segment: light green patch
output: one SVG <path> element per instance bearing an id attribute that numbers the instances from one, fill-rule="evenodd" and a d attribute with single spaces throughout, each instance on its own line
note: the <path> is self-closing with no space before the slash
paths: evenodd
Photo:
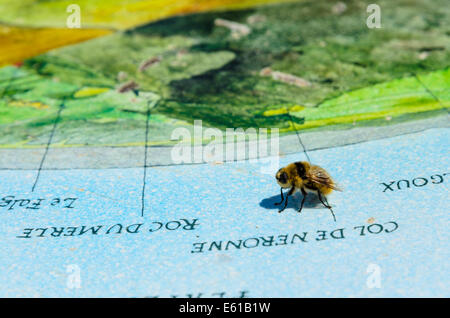
<path id="1" fill-rule="evenodd" d="M 428 112 L 438 110 L 443 108 L 442 103 L 448 103 L 450 99 L 436 101 L 415 77 L 410 77 L 376 85 L 344 94 L 337 98 L 326 101 L 318 107 L 314 108 L 307 108 L 298 112 L 294 112 L 291 114 L 298 117 L 305 118 L 305 122 L 301 125 L 295 125 L 290 129 L 306 129 L 329 125 L 352 123 L 353 122 L 371 120 L 381 118 L 401 116 L 406 114 Z M 450 77 L 449 69 L 431 73 L 421 77 L 422 82 L 433 88 L 435 92 L 443 92 L 448 91 L 448 84 Z M 445 95 L 439 94 L 442 98 Z"/>
<path id="2" fill-rule="evenodd" d="M 82 98 L 89 97 L 93 96 L 98 95 L 105 92 L 109 90 L 108 88 L 90 87 L 84 87 L 82 88 L 76 92 L 75 91 L 74 97 L 77 98 Z"/>

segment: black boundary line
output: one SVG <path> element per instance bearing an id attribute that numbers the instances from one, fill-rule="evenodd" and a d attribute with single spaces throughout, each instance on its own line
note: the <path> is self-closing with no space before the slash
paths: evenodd
<path id="1" fill-rule="evenodd" d="M 290 113 L 288 109 L 287 111 L 287 115 L 291 124 L 294 129 L 300 144 L 307 159 L 310 164 L 311 162 L 311 161 L 306 149 L 305 145 L 304 145 L 300 135 L 298 131 L 299 130 L 295 128 L 294 123 L 294 122 Z"/>
<path id="2" fill-rule="evenodd" d="M 417 80 L 432 97 L 443 107 L 441 108 L 446 110 L 449 115 L 450 113 L 450 112 L 447 106 L 443 105 L 443 104 L 439 98 L 426 86 L 416 73 L 413 73 L 415 77 Z"/>
<path id="3" fill-rule="evenodd" d="M 141 198 L 141 216 L 144 217 L 145 203 L 145 196 L 146 184 L 147 170 L 148 166 L 147 163 L 148 157 L 147 153 L 149 148 L 148 142 L 149 124 L 151 114 L 150 105 L 150 101 L 148 101 L 147 104 L 146 125 L 145 134 L 144 155 L 143 176 L 143 182 Z M 155 102 L 159 104 L 159 101 Z M 156 104 L 153 108 L 157 106 Z"/>
<path id="4" fill-rule="evenodd" d="M 64 107 L 65 103 L 65 97 L 64 97 L 59 107 L 50 135 L 43 155 L 40 163 L 36 177 L 34 183 L 32 187 L 32 191 L 33 193 L 35 189 L 39 179 L 43 166 L 55 133 L 57 125 L 60 119 L 62 111 Z"/>

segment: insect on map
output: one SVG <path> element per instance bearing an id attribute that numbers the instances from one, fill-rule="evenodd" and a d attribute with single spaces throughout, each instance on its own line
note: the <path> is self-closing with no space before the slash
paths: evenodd
<path id="1" fill-rule="evenodd" d="M 375 5 L 362 1 L 282 1 L 260 0 L 232 1 L 75 1 L 3 1 L 0 7 L 0 237 L 0 297 L 449 297 L 449 171 L 450 42 L 449 33 L 450 9 L 446 1 L 377 1 Z M 285 210 L 279 213 L 280 189 L 275 176 L 279 168 L 301 161 L 323 167 L 342 189 L 326 196 L 337 220 L 314 193 L 307 196 L 300 214 L 301 191 L 290 197 Z"/>

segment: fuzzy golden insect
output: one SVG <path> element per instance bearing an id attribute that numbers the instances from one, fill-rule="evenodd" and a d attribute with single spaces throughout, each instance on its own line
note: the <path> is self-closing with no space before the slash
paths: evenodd
<path id="1" fill-rule="evenodd" d="M 330 194 L 333 190 L 342 191 L 333 180 L 327 171 L 319 166 L 310 164 L 309 162 L 300 161 L 292 163 L 278 170 L 276 177 L 278 183 L 281 187 L 281 202 L 275 204 L 280 205 L 284 202 L 284 207 L 278 212 L 281 213 L 286 208 L 288 201 L 288 197 L 292 195 L 297 191 L 301 191 L 303 197 L 298 212 L 301 212 L 308 193 L 313 193 L 317 194 L 319 199 L 324 206 L 330 210 L 336 222 L 336 219 L 333 211 L 327 200 L 326 196 Z M 289 189 L 290 189 L 286 196 L 286 201 L 284 198 L 283 189 Z"/>

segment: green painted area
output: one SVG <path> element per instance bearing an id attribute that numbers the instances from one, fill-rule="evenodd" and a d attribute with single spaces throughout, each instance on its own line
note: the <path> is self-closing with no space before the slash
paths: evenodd
<path id="1" fill-rule="evenodd" d="M 0 69 L 4 80 L 0 89 L 4 96 L 0 101 L 0 143 L 7 147 L 14 147 L 35 146 L 45 144 L 49 133 L 56 119 L 59 107 L 64 106 L 58 125 L 59 129 L 54 139 L 57 146 L 80 145 L 116 145 L 120 144 L 129 145 L 136 143 L 140 144 L 145 123 L 148 104 L 160 100 L 159 96 L 150 92 L 140 92 L 137 97 L 133 92 L 119 93 L 111 88 L 90 96 L 77 98 L 78 86 L 45 78 L 34 74 L 28 74 L 22 70 L 11 67 Z M 158 114 L 153 114 L 150 118 L 152 137 L 150 141 L 157 144 L 166 140 L 166 135 L 175 128 L 181 126 L 190 127 L 187 123 Z"/>
<path id="2" fill-rule="evenodd" d="M 147 103 L 160 100 L 152 112 L 150 127 L 150 142 L 154 144 L 169 144 L 172 129 L 179 127 L 190 127 L 195 119 L 202 119 L 204 126 L 222 128 L 277 127 L 288 133 L 295 129 L 339 129 L 354 125 L 386 125 L 399 121 L 420 119 L 445 113 L 450 100 L 450 43 L 448 24 L 450 13 L 445 1 L 437 0 L 431 5 L 427 0 L 379 1 L 382 11 L 382 29 L 368 29 L 365 23 L 367 4 L 354 0 L 348 2 L 345 12 L 333 13 L 331 2 L 320 0 L 310 2 L 286 3 L 238 11 L 207 13 L 176 17 L 61 49 L 27 60 L 21 69 L 10 67 L 0 69 L 0 145 L 21 147 L 45 144 L 59 106 L 65 99 L 65 104 L 55 142 L 59 146 L 82 145 L 131 145 L 143 143 Z M 299 87 L 259 74 L 266 67 L 302 78 L 310 82 L 311 86 Z M 246 36 L 236 37 L 226 28 L 213 25 L 216 17 L 246 24 L 252 31 Z M 117 88 L 132 79 L 139 85 L 139 95 L 118 93 Z M 140 65 L 152 58 L 161 59 L 144 70 L 139 70 Z M 290 124 L 284 109 L 288 109 L 295 125 Z"/>
<path id="3" fill-rule="evenodd" d="M 380 84 L 350 92 L 333 99 L 325 101 L 320 107 L 312 108 L 306 108 L 296 113 L 290 112 L 294 116 L 304 118 L 305 122 L 300 125 L 295 125 L 295 129 L 302 129 L 318 127 L 333 124 L 351 123 L 355 121 L 363 121 L 383 118 L 390 121 L 394 117 L 408 114 L 423 113 L 441 110 L 449 102 L 448 95 L 450 88 L 448 85 L 450 77 L 450 69 L 434 72 L 423 76 L 419 79 L 428 86 L 433 88 L 433 93 L 440 96 L 439 101 L 425 89 L 416 77 L 405 78 Z"/>

